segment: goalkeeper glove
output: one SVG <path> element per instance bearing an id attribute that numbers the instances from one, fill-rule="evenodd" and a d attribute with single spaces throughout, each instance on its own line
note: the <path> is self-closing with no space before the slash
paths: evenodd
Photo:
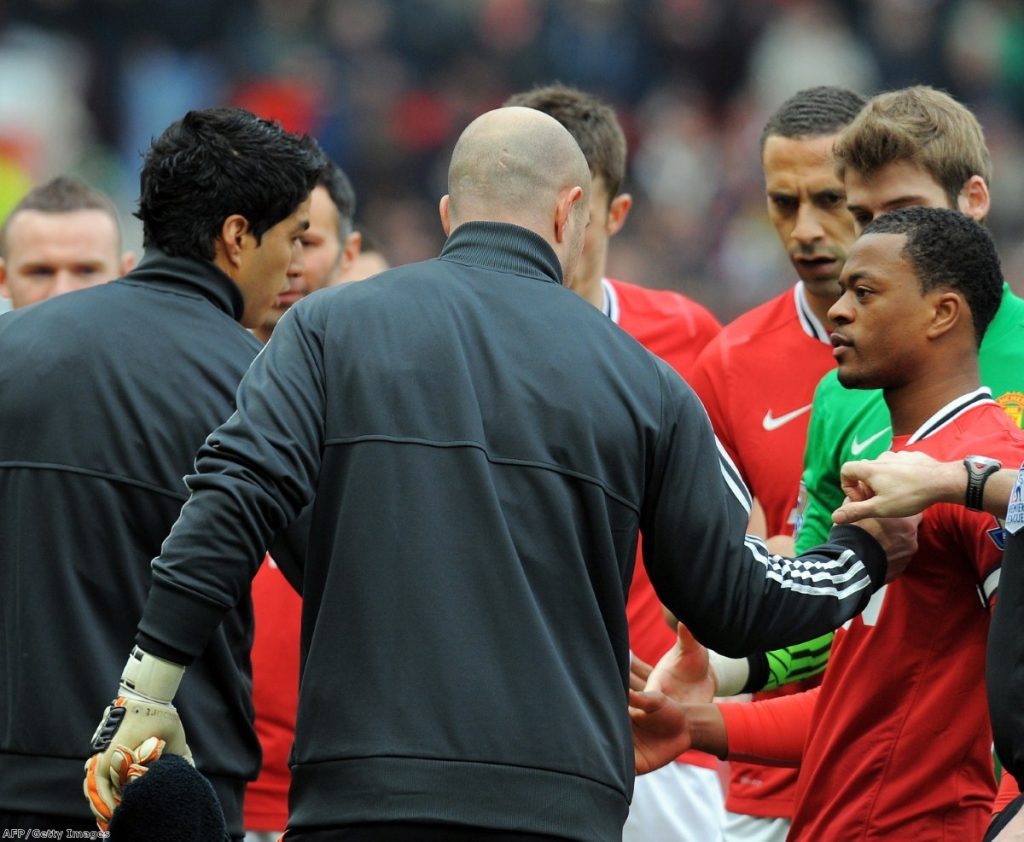
<path id="1" fill-rule="evenodd" d="M 141 772 L 141 768 L 164 753 L 181 755 L 189 763 L 193 762 L 177 711 L 171 703 L 185 670 L 183 666 L 156 657 L 134 647 L 122 674 L 118 696 L 108 706 L 92 740 L 93 754 L 86 763 L 83 789 L 100 830 L 107 830 L 113 811 L 120 802 L 124 786 Z"/>

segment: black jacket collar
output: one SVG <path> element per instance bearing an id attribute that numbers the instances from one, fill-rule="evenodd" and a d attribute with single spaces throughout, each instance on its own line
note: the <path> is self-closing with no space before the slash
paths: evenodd
<path id="1" fill-rule="evenodd" d="M 544 239 L 531 230 L 514 224 L 480 221 L 461 224 L 452 231 L 441 253 L 441 258 L 457 262 L 481 266 L 562 284 L 562 270 L 554 251 Z"/>
<path id="2" fill-rule="evenodd" d="M 171 256 L 153 248 L 147 248 L 139 265 L 122 279 L 127 282 L 137 282 L 160 286 L 179 292 L 201 296 L 238 321 L 243 315 L 245 303 L 239 287 L 211 261 Z"/>

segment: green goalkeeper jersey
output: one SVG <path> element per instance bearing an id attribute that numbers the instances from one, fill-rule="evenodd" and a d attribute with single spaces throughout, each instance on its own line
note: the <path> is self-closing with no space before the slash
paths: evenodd
<path id="1" fill-rule="evenodd" d="M 847 389 L 840 384 L 833 369 L 823 377 L 815 392 L 807 439 L 795 530 L 796 553 L 800 553 L 827 541 L 832 524 L 831 514 L 843 501 L 840 479 L 841 468 L 845 461 L 875 458 L 890 447 L 892 436 L 891 420 L 881 390 Z M 979 364 L 982 382 L 991 389 L 994 398 L 1018 426 L 1024 427 L 1024 302 L 1004 283 L 1001 304 L 983 339 L 979 354 Z M 751 678 L 745 690 L 763 689 L 754 685 L 764 680 L 766 689 L 806 678 L 823 670 L 827 663 L 831 634 L 806 643 L 750 658 Z"/>

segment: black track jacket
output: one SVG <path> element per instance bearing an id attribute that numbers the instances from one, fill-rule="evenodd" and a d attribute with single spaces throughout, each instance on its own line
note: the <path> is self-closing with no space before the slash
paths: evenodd
<path id="1" fill-rule="evenodd" d="M 555 254 L 540 237 L 515 225 L 475 222 L 456 228 L 438 259 L 394 269 L 371 280 L 314 294 L 291 309 L 242 382 L 235 415 L 207 439 L 188 482 L 193 494 L 154 564 L 154 581 L 137 641 L 146 650 L 183 662 L 198 655 L 226 609 L 243 599 L 269 539 L 313 500 L 310 546 L 304 567 L 303 665 L 293 770 L 290 827 L 388 821 L 442 822 L 556 835 L 586 841 L 619 839 L 632 790 L 633 754 L 626 705 L 628 639 L 624 605 L 640 529 L 650 578 L 659 596 L 708 645 L 733 655 L 800 641 L 837 627 L 862 607 L 885 573 L 878 543 L 851 526 L 831 546 L 796 561 L 777 559 L 744 536 L 749 497 L 732 468 L 722 460 L 705 412 L 685 382 L 597 310 L 563 286 Z"/>
<path id="2" fill-rule="evenodd" d="M 238 323 L 244 304 L 237 286 L 211 263 L 171 257 L 149 250 L 140 265 L 121 280 L 65 295 L 0 317 L 0 810 L 92 818 L 81 789 L 91 732 L 116 689 L 150 583 L 151 564 L 188 494 L 183 481 L 205 436 L 231 414 L 238 383 L 261 344 Z M 177 701 L 199 766 L 218 790 L 231 829 L 240 835 L 243 783 L 258 771 L 259 749 L 252 727 L 248 654 L 251 643 L 251 607 L 244 599 L 212 636 L 210 646 L 184 679 Z"/>

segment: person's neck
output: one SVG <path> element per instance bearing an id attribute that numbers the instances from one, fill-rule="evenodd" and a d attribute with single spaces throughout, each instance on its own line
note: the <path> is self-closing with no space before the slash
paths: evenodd
<path id="1" fill-rule="evenodd" d="M 831 331 L 832 324 L 828 316 L 828 312 L 838 299 L 838 285 L 833 293 L 814 292 L 806 282 L 803 287 L 803 294 L 805 302 L 813 314 L 826 329 Z"/>
<path id="2" fill-rule="evenodd" d="M 959 397 L 978 389 L 981 384 L 976 360 L 970 368 L 964 367 L 951 372 L 940 365 L 933 366 L 931 370 L 934 374 L 897 388 L 883 390 L 883 395 L 891 416 L 894 436 L 911 435 L 944 406 Z"/>
<path id="3" fill-rule="evenodd" d="M 269 341 L 273 329 L 269 327 L 261 325 L 251 330 L 251 331 L 255 337 L 265 344 Z"/>
<path id="4" fill-rule="evenodd" d="M 601 275 L 597 275 L 580 282 L 574 280 L 572 287 L 573 292 L 589 302 L 600 310 L 604 310 L 606 302 Z"/>

